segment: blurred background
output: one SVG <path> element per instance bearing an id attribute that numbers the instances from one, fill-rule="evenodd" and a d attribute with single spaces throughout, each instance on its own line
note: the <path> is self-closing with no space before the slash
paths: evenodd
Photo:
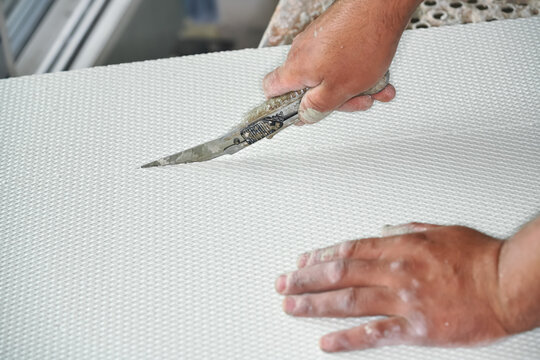
<path id="1" fill-rule="evenodd" d="M 251 47 L 290 44 L 293 38 L 332 4 L 332 0 L 61 0 L 0 0 L 0 78 L 84 68 L 99 65 L 105 65 Z M 421 29 L 430 27 L 535 16 L 540 15 L 540 0 L 425 0 L 417 8 L 410 21 L 407 29 Z M 279 6 L 272 17 L 279 1 Z"/>
<path id="2" fill-rule="evenodd" d="M 0 0 L 0 78 L 66 70 L 176 56 L 253 47 L 257 47 L 279 0 Z"/>

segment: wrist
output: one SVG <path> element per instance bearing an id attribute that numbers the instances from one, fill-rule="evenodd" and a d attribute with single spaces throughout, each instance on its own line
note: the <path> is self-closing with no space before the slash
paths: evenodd
<path id="1" fill-rule="evenodd" d="M 405 26 L 416 9 L 424 0 L 383 0 L 385 1 L 377 0 L 336 0 L 333 4 L 342 3 L 348 3 L 356 7 L 375 9 L 378 9 L 398 19 L 402 22 L 405 21 Z M 364 16 L 366 16 L 365 10 L 362 10 Z"/>
<path id="2" fill-rule="evenodd" d="M 424 1 L 422 0 L 391 0 L 387 1 L 373 0 L 366 0 L 369 1 L 376 1 L 378 5 L 382 7 L 387 11 L 389 17 L 394 17 L 397 21 L 395 22 L 399 23 L 400 29 L 403 31 L 406 27 L 418 6 Z"/>
<path id="3" fill-rule="evenodd" d="M 499 285 L 498 296 L 503 316 L 502 319 L 506 329 L 511 333 L 516 333 L 530 330 L 540 326 L 540 253 L 540 218 L 537 219 L 526 225 L 512 237 L 504 242 L 500 252 L 498 271 L 498 281 Z"/>
<path id="4" fill-rule="evenodd" d="M 399 38 L 409 23 L 411 18 L 419 5 L 424 1 L 422 0 L 387 0 L 383 1 L 379 0 L 358 0 L 360 1 L 369 3 L 369 6 L 376 8 L 378 13 L 375 17 L 380 19 L 376 19 L 384 28 L 380 30 L 386 30 L 398 34 L 399 34 Z"/>

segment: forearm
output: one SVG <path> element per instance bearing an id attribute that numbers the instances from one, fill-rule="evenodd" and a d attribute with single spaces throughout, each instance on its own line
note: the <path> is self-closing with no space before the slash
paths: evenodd
<path id="1" fill-rule="evenodd" d="M 509 332 L 515 333 L 532 329 L 540 325 L 540 216 L 526 225 L 506 242 L 503 246 L 499 258 L 499 285 L 500 303 L 503 319 Z"/>
<path id="2" fill-rule="evenodd" d="M 343 31 L 349 33 L 351 37 L 356 38 L 361 47 L 362 53 L 370 48 L 365 44 L 371 44 L 373 49 L 385 49 L 386 51 L 375 50 L 373 54 L 369 54 L 368 58 L 373 62 L 384 63 L 385 68 L 389 66 L 402 35 L 408 24 L 411 17 L 422 0 L 337 0 L 335 6 L 339 2 L 344 2 L 340 8 L 342 12 L 342 16 L 336 16 L 342 23 Z"/>
<path id="3" fill-rule="evenodd" d="M 396 31 L 401 35 L 401 32 L 405 29 L 417 7 L 421 4 L 423 0 L 347 0 L 337 0 L 336 3 L 341 2 L 347 2 L 354 6 L 362 18 L 371 18 L 371 20 L 380 24 L 382 28 L 379 30 Z"/>

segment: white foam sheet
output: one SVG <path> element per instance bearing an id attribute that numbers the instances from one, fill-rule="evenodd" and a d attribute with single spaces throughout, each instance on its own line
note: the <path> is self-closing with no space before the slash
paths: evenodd
<path id="1" fill-rule="evenodd" d="M 405 34 L 392 68 L 392 79 L 399 93 L 391 104 L 377 104 L 366 113 L 336 114 L 316 126 L 290 129 L 270 141 L 265 140 L 240 153 L 204 163 L 156 169 L 138 169 L 140 165 L 220 135 L 241 119 L 241 114 L 264 99 L 259 85 L 264 74 L 285 60 L 287 48 L 252 50 L 172 59 L 5 80 L 0 83 L 0 357 L 4 359 L 88 358 L 283 359 L 349 358 L 376 359 L 540 359 L 540 329 L 519 335 L 486 347 L 470 349 L 446 349 L 403 346 L 327 356 L 318 349 L 318 338 L 326 333 L 360 324 L 366 319 L 298 319 L 286 316 L 281 309 L 281 298 L 274 290 L 274 279 L 282 272 L 293 269 L 298 253 L 345 240 L 378 234 L 382 225 L 416 221 L 469 225 L 498 237 L 507 237 L 538 212 L 540 201 L 540 125 L 539 114 L 540 18 L 419 30 Z"/>

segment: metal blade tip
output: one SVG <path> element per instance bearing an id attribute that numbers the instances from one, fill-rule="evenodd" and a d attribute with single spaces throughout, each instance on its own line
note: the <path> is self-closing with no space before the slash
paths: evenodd
<path id="1" fill-rule="evenodd" d="M 141 168 L 145 168 L 158 167 L 162 165 L 157 161 L 154 161 L 154 162 L 149 163 L 141 166 Z"/>

